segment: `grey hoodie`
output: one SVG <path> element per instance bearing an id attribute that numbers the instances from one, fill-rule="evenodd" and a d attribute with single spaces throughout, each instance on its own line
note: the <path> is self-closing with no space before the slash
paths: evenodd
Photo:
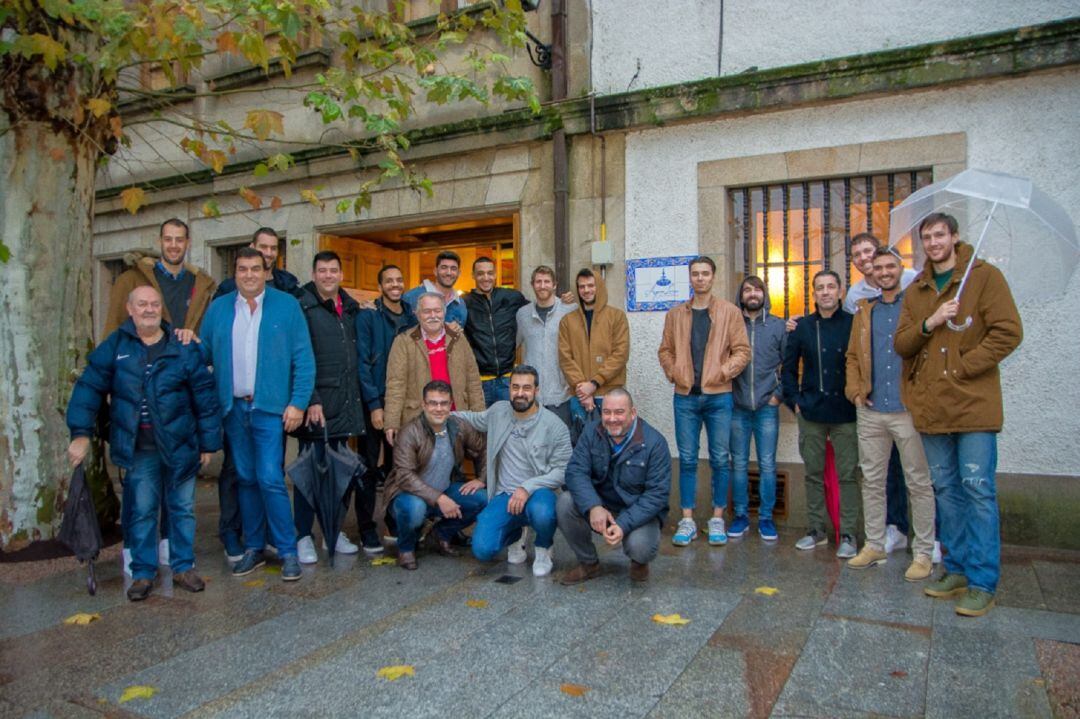
<path id="1" fill-rule="evenodd" d="M 774 396 L 782 401 L 782 391 L 780 383 L 780 370 L 783 360 L 787 334 L 784 320 L 770 314 L 770 300 L 766 291 L 763 308 L 754 321 L 746 315 L 741 298 L 744 282 L 740 284 L 734 303 L 742 310 L 747 334 L 751 348 L 751 360 L 744 370 L 733 382 L 733 396 L 735 406 L 748 410 L 756 410 L 763 406 Z"/>

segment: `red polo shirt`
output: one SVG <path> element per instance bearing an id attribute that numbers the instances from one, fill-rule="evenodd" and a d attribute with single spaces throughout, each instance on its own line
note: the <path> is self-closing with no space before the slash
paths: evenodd
<path id="1" fill-rule="evenodd" d="M 432 381 L 440 380 L 450 384 L 450 378 L 448 368 L 448 362 L 446 348 L 446 334 L 444 333 L 437 341 L 431 341 L 424 337 L 424 342 L 427 349 L 430 372 Z M 451 407 L 456 410 L 456 405 Z"/>

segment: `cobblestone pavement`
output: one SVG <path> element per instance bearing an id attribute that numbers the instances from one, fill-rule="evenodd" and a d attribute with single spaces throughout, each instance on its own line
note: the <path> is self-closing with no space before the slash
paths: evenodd
<path id="1" fill-rule="evenodd" d="M 482 564 L 421 552 L 418 572 L 374 564 L 363 555 L 305 568 L 301 582 L 285 584 L 273 566 L 242 579 L 231 577 L 216 537 L 216 494 L 212 484 L 199 482 L 197 568 L 209 581 L 203 594 L 174 593 L 167 568 L 149 601 L 128 603 L 115 549 L 100 568 L 98 596 L 86 595 L 83 571 L 70 559 L 35 568 L 0 565 L 0 716 L 445 717 L 781 717 L 975 717 L 1078 716 L 1080 702 L 1080 555 L 1007 547 L 998 607 L 980 620 L 957 617 L 949 602 L 932 600 L 902 578 L 910 555 L 896 553 L 886 565 L 859 573 L 846 569 L 826 546 L 806 554 L 793 549 L 794 534 L 782 532 L 779 543 L 765 544 L 753 533 L 720 549 L 699 541 L 686 550 L 670 546 L 668 531 L 648 584 L 631 585 L 621 550 L 602 553 L 604 575 L 577 587 L 562 587 L 556 577 L 574 563 L 560 537 L 555 546 L 555 576 L 536 580 L 527 565 Z M 378 675 L 380 668 L 408 664 L 415 673 L 392 681 Z M 64 625 L 64 619 L 81 611 L 101 616 L 86 626 Z M 690 621 L 682 626 L 656 623 L 651 617 L 676 613 Z M 150 687 L 125 701 L 131 687 Z"/>

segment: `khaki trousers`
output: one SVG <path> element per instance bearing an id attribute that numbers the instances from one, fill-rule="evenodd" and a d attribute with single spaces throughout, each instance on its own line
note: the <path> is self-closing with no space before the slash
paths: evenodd
<path id="1" fill-rule="evenodd" d="M 908 412 L 884 413 L 860 406 L 857 410 L 857 426 L 860 462 L 863 476 L 862 496 L 866 543 L 880 551 L 884 550 L 886 527 L 886 481 L 893 442 L 898 450 L 905 477 L 911 510 L 914 539 L 912 545 L 913 555 L 932 555 L 934 539 L 935 505 L 934 494 L 922 441 Z"/>

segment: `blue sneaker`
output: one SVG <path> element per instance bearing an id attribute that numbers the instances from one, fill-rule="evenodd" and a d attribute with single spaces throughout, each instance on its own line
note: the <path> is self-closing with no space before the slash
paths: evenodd
<path id="1" fill-rule="evenodd" d="M 708 523 L 708 540 L 710 545 L 717 546 L 721 546 L 726 544 L 728 540 L 728 536 L 725 531 L 725 524 L 723 519 L 718 517 L 712 517 Z"/>
<path id="2" fill-rule="evenodd" d="M 245 576 L 253 572 L 266 564 L 265 556 L 262 550 L 246 550 L 243 554 L 242 558 L 233 566 L 232 572 L 233 576 Z"/>
<path id="3" fill-rule="evenodd" d="M 738 538 L 743 536 L 747 531 L 749 527 L 749 521 L 747 516 L 743 515 L 736 515 L 728 529 L 727 534 L 729 538 Z"/>
<path id="4" fill-rule="evenodd" d="M 294 555 L 290 555 L 282 558 L 282 565 L 281 576 L 283 581 L 296 581 L 300 579 L 301 575 L 301 568 L 298 556 Z"/>
<path id="5" fill-rule="evenodd" d="M 675 546 L 687 546 L 697 537 L 697 528 L 692 518 L 681 518 L 678 524 L 674 535 L 672 541 Z"/>
<path id="6" fill-rule="evenodd" d="M 778 535 L 774 521 L 770 518 L 760 518 L 758 524 L 758 529 L 761 539 L 767 541 L 774 541 L 778 539 Z"/>

